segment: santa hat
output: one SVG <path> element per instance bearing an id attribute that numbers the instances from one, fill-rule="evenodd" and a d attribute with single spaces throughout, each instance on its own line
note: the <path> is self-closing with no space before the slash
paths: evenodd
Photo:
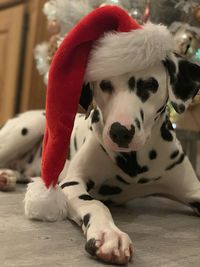
<path id="1" fill-rule="evenodd" d="M 138 71 L 148 67 L 164 59 L 173 46 L 172 36 L 164 26 L 149 23 L 143 26 L 138 25 L 124 10 L 116 6 L 104 6 L 93 11 L 79 22 L 66 37 L 58 49 L 55 55 L 51 65 L 49 76 L 46 104 L 46 128 L 43 145 L 42 168 L 42 179 L 43 183 L 39 182 L 30 184 L 25 199 L 25 210 L 27 215 L 32 218 L 46 219 L 50 216 L 52 220 L 66 216 L 65 198 L 61 195 L 61 191 L 57 185 L 58 177 L 62 170 L 66 161 L 71 134 L 84 80 L 88 81 L 92 81 L 104 79 L 124 73 L 132 71 Z M 50 207 L 49 200 L 60 205 L 64 205 L 56 215 L 49 216 L 49 211 Z M 42 209 L 47 215 L 40 214 Z"/>

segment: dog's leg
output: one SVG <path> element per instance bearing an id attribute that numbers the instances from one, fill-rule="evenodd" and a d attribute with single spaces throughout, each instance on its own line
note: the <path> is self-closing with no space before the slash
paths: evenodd
<path id="1" fill-rule="evenodd" d="M 33 168 L 28 172 L 25 170 L 31 167 L 30 159 L 33 155 L 34 148 L 42 138 L 44 132 L 45 122 L 44 110 L 39 110 L 37 111 L 29 111 L 18 115 L 18 116 L 8 120 L 0 129 L 0 191 L 10 191 L 15 189 L 17 181 L 18 183 L 26 182 L 30 182 L 29 176 L 37 176 L 40 172 L 37 170 L 33 172 Z M 34 169 L 36 165 L 35 163 Z"/>
<path id="2" fill-rule="evenodd" d="M 74 221 L 79 225 L 82 226 L 83 231 L 87 239 L 87 242 L 85 246 L 86 251 L 92 255 L 92 256 L 96 256 L 103 261 L 108 262 L 119 264 L 126 264 L 131 260 L 133 252 L 133 246 L 131 241 L 128 235 L 119 230 L 113 221 L 111 214 L 109 210 L 103 203 L 92 198 L 88 193 L 86 189 L 86 184 L 83 179 L 71 179 L 67 178 L 61 182 L 61 187 L 63 191 L 67 198 L 68 207 L 69 211 L 67 216 Z"/>
<path id="3" fill-rule="evenodd" d="M 185 156 L 182 154 L 177 161 L 167 167 L 166 173 L 165 175 L 160 181 L 163 185 L 165 187 L 166 193 L 173 197 L 175 199 L 189 206 L 200 216 L 200 181 L 199 181 L 187 156 L 183 157 Z"/>
<path id="4" fill-rule="evenodd" d="M 31 181 L 31 179 L 30 177 L 15 170 L 7 169 L 0 169 L 0 191 L 13 191 L 15 189 L 16 185 L 16 183 L 27 183 Z"/>
<path id="5" fill-rule="evenodd" d="M 45 124 L 45 120 L 44 111 L 39 110 L 37 111 L 29 111 L 18 115 L 18 116 L 8 120 L 0 129 L 0 168 L 8 168 L 13 161 L 18 160 L 27 153 L 34 148 L 34 147 L 39 141 L 42 137 L 44 133 Z"/>

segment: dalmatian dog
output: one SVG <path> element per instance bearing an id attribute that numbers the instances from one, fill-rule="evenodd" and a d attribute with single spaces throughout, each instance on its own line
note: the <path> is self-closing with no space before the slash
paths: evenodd
<path id="1" fill-rule="evenodd" d="M 88 253 L 105 262 L 117 264 L 126 264 L 131 260 L 134 253 L 133 244 L 128 235 L 120 230 L 115 224 L 107 206 L 122 204 L 135 198 L 153 195 L 161 195 L 178 201 L 192 208 L 196 214 L 200 216 L 200 183 L 187 157 L 184 153 L 167 114 L 167 103 L 170 102 L 179 114 L 183 112 L 198 91 L 200 79 L 200 66 L 186 60 L 173 53 L 169 58 L 142 72 L 132 72 L 91 83 L 90 88 L 92 97 L 97 105 L 90 113 L 89 117 L 85 120 L 85 115 L 79 113 L 76 117 L 70 145 L 69 157 L 60 176 L 60 187 L 65 195 L 68 207 L 68 218 L 74 221 L 81 227 L 87 240 L 85 248 Z M 0 132 L 0 165 L 2 169 L 0 173 L 0 187 L 2 191 L 13 187 L 16 181 L 29 181 L 31 176 L 40 176 L 41 147 L 45 124 L 45 115 L 43 111 L 30 111 L 8 121 Z"/>

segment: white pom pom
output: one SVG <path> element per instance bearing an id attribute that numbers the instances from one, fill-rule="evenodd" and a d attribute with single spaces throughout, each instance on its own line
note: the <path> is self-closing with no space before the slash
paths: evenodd
<path id="1" fill-rule="evenodd" d="M 36 178 L 35 181 L 29 184 L 27 190 L 24 201 L 25 201 L 25 214 L 29 219 L 33 219 L 45 221 L 54 221 L 66 219 L 67 215 L 67 204 L 66 197 L 60 188 L 57 185 L 54 189 L 53 187 L 47 189 L 43 182 L 40 178 Z"/>

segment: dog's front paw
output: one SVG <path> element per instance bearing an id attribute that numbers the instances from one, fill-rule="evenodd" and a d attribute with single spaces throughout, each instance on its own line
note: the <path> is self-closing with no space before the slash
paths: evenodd
<path id="1" fill-rule="evenodd" d="M 87 238 L 87 242 L 85 246 L 86 251 L 91 255 L 96 257 L 105 262 L 116 264 L 124 265 L 128 264 L 128 262 L 132 260 L 133 252 L 133 246 L 132 242 L 127 234 L 121 231 L 115 226 L 111 227 L 108 227 L 102 230 L 94 230 L 88 229 Z"/>
<path id="2" fill-rule="evenodd" d="M 7 169 L 2 169 L 4 170 L 0 170 L 0 190 L 3 191 L 10 191 L 15 189 L 16 183 L 17 178 L 14 171 Z"/>

